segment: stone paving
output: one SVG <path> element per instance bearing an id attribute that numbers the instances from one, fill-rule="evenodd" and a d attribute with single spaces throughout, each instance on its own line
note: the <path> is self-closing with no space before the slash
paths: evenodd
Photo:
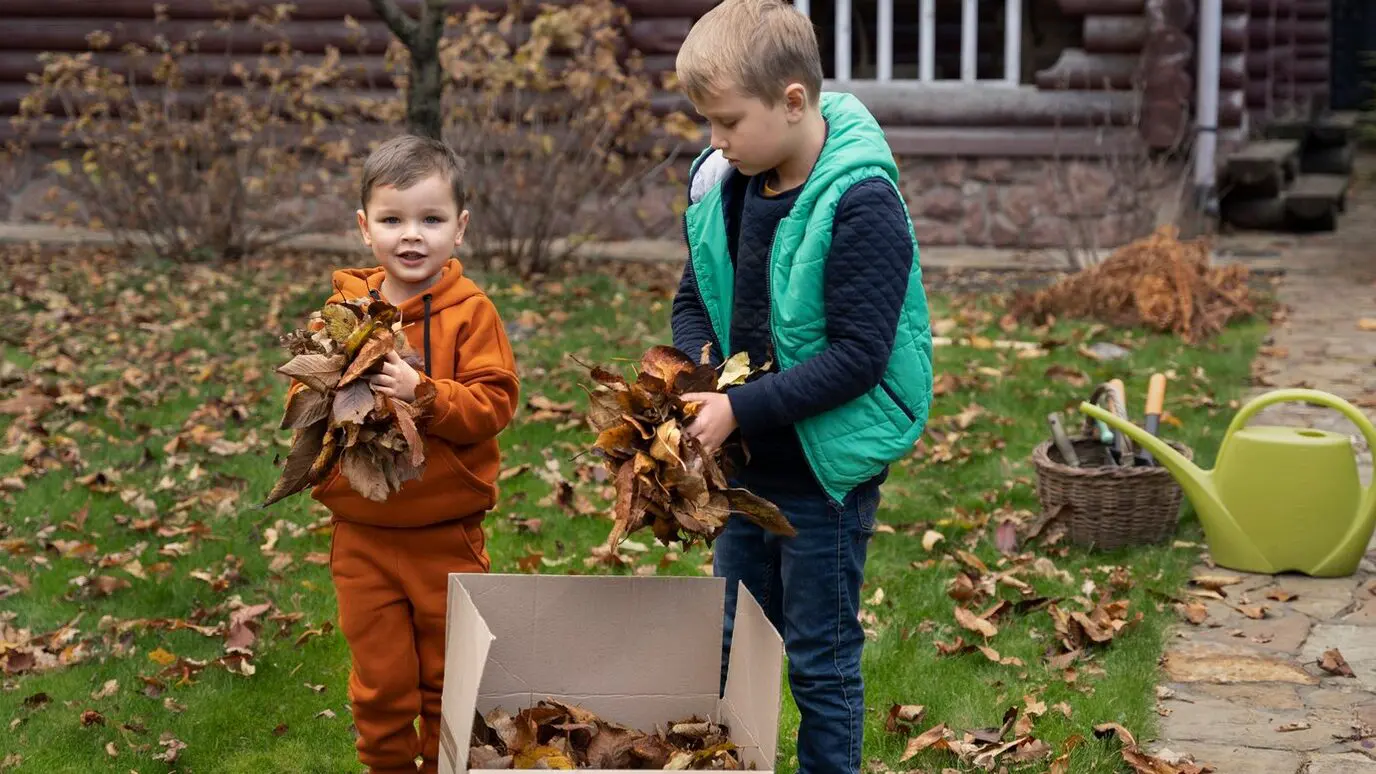
<path id="1" fill-rule="evenodd" d="M 1195 574 L 1234 575 L 1240 582 L 1225 587 L 1226 601 L 1207 601 L 1208 617 L 1202 624 L 1179 623 L 1162 659 L 1166 682 L 1158 690 L 1162 732 L 1153 749 L 1191 756 L 1225 774 L 1376 774 L 1376 544 L 1374 540 L 1358 572 L 1349 578 L 1319 579 L 1293 574 L 1271 576 L 1236 573 L 1202 564 Z M 1277 289 L 1289 317 L 1277 325 L 1256 371 L 1262 380 L 1252 395 L 1283 387 L 1309 387 L 1339 394 L 1376 420 L 1376 332 L 1359 329 L 1360 318 L 1376 318 L 1376 187 L 1369 183 L 1354 189 L 1337 233 L 1269 241 L 1286 272 Z M 1284 403 L 1261 412 L 1254 422 L 1311 426 L 1356 435 L 1355 427 L 1335 411 Z M 1338 649 L 1355 676 L 1334 676 L 1317 665 L 1329 649 Z M 1353 437 L 1365 481 L 1370 482 L 1371 451 L 1364 440 Z M 1238 606 L 1265 604 L 1267 617 L 1256 621 L 1237 610 Z M 1246 251 L 1250 239 L 1221 239 L 1220 249 Z M 1364 163 L 1358 178 L 1371 179 Z"/>

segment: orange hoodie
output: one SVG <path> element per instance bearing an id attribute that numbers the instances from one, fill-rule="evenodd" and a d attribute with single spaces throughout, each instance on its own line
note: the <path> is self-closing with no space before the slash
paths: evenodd
<path id="1" fill-rule="evenodd" d="M 425 294 L 407 300 L 399 308 L 404 331 L 411 346 L 424 355 L 426 367 L 420 378 L 434 383 L 436 396 L 425 441 L 425 468 L 421 478 L 407 482 L 384 502 L 372 501 L 355 492 L 337 465 L 324 481 L 312 490 L 312 496 L 327 507 L 336 519 L 377 526 L 415 527 L 483 515 L 496 504 L 496 481 L 501 465 L 497 436 L 509 423 L 518 405 L 519 384 L 512 352 L 495 305 L 463 272 L 461 262 L 451 258 L 437 283 Z M 386 273 L 382 267 L 334 271 L 332 302 L 362 297 L 379 290 Z M 294 383 L 292 391 L 305 387 Z"/>

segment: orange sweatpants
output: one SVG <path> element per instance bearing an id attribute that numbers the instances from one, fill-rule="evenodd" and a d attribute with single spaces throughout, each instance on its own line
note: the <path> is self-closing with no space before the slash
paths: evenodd
<path id="1" fill-rule="evenodd" d="M 350 700 L 359 737 L 356 743 L 359 760 L 375 774 L 416 773 L 415 758 L 423 757 L 422 772 L 437 772 L 447 604 L 447 574 L 451 572 L 486 572 L 490 569 L 481 517 L 417 528 L 386 528 L 336 521 L 331 546 L 331 570 L 338 600 L 340 627 L 351 651 Z M 421 722 L 419 736 L 414 725 L 418 716 Z"/>

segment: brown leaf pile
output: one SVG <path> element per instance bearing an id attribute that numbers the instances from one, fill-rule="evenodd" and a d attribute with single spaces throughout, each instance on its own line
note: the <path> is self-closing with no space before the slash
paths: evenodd
<path id="1" fill-rule="evenodd" d="M 658 728 L 650 734 L 606 721 L 588 710 L 551 700 L 545 700 L 512 716 L 499 707 L 483 716 L 476 716 L 470 744 L 469 769 L 609 769 L 738 770 L 744 767 L 725 727 L 696 716 Z"/>
<path id="2" fill-rule="evenodd" d="M 720 377 L 711 365 L 695 363 L 679 349 L 658 345 L 643 353 L 634 382 L 601 367 L 590 367 L 591 378 L 601 386 L 591 393 L 588 421 L 599 434 L 593 448 L 615 481 L 614 524 L 606 545 L 613 550 L 625 536 L 649 526 L 663 545 L 681 540 L 685 546 L 700 538 L 709 544 L 721 533 L 728 518 L 737 513 L 771 532 L 790 536 L 796 533 L 776 505 L 745 490 L 728 486 L 722 449 L 708 455 L 683 427 L 696 413 L 700 404 L 683 402 L 682 394 L 717 391 L 748 376 L 748 365 L 739 357 L 728 360 Z"/>
<path id="3" fill-rule="evenodd" d="M 375 392 L 367 376 L 379 370 L 391 351 L 419 370 L 420 362 L 402 332 L 396 307 L 380 299 L 365 298 L 331 304 L 311 314 L 308 326 L 285 335 L 281 341 L 293 358 L 276 370 L 305 384 L 307 388 L 291 396 L 279 428 L 294 430 L 292 447 L 279 480 L 264 502 L 263 507 L 322 482 L 338 462 L 353 489 L 373 501 L 384 501 L 407 481 L 421 477 L 425 464 L 422 422 L 435 398 L 432 384 L 422 382 L 412 403 Z"/>
<path id="4" fill-rule="evenodd" d="M 980 771 L 1008 771 L 1010 765 L 1017 767 L 1053 758 L 1045 770 L 1052 774 L 1068 774 L 1072 752 L 1086 741 L 1078 733 L 1066 739 L 1059 754 L 1047 743 L 1033 736 L 1031 732 L 1038 718 L 1047 712 L 1046 704 L 1029 695 L 1022 709 L 1014 705 L 1005 712 L 1001 727 L 978 729 L 957 733 L 941 722 L 919 734 L 909 737 L 899 762 L 906 762 L 925 751 L 948 752 Z M 1103 739 L 1116 736 L 1122 745 L 1120 752 L 1122 759 L 1135 774 L 1208 774 L 1216 770 L 1212 767 L 1196 763 L 1192 760 L 1171 760 L 1149 754 L 1140 747 L 1131 732 L 1117 723 L 1105 723 L 1094 726 L 1094 736 Z M 890 717 L 901 708 L 896 706 L 891 710 Z"/>
<path id="5" fill-rule="evenodd" d="M 1217 333 L 1234 318 L 1247 318 L 1257 313 L 1247 285 L 1248 271 L 1241 265 L 1211 267 L 1207 242 L 1202 239 L 1181 242 L 1174 226 L 1163 226 L 1151 235 L 1119 248 L 1105 261 L 1043 289 L 1015 294 L 1011 312 L 1017 317 L 1042 324 L 1052 317 L 1087 318 L 1122 327 L 1145 326 L 1164 332 L 1172 332 L 1193 343 Z"/>

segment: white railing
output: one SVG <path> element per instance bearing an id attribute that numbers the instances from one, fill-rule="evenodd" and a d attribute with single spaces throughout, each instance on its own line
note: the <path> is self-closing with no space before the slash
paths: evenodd
<path id="1" fill-rule="evenodd" d="M 980 42 L 977 37 L 980 0 L 962 0 L 961 17 L 960 79 L 937 79 L 936 74 L 936 0 L 919 0 L 920 20 L 918 39 L 919 71 L 917 81 L 925 83 L 953 82 L 962 84 L 985 83 L 1019 86 L 1021 81 L 1022 0 L 983 0 L 987 3 L 1003 2 L 1005 15 L 1004 34 L 1004 73 L 1002 79 L 981 81 L 977 76 L 977 64 Z M 834 81 L 852 81 L 852 0 L 832 0 L 834 7 Z M 895 42 L 893 13 L 895 0 L 874 0 L 877 4 L 877 35 L 874 66 L 875 80 L 882 82 L 893 81 L 894 49 Z M 811 15 L 811 0 L 793 0 L 793 5 L 804 14 Z"/>

